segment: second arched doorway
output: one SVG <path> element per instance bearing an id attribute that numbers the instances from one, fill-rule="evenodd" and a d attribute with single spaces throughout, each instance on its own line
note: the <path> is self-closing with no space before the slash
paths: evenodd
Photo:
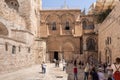
<path id="1" fill-rule="evenodd" d="M 63 54 L 63 59 L 67 60 L 65 61 L 69 61 L 73 60 L 74 56 L 74 51 L 75 53 L 74 48 L 74 47 L 72 43 L 71 42 L 66 42 L 65 45 L 64 43 L 62 48 Z"/>

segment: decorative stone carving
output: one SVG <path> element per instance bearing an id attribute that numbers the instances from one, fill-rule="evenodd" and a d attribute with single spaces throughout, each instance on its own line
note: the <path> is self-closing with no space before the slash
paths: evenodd
<path id="1" fill-rule="evenodd" d="M 15 9 L 17 12 L 19 8 L 19 4 L 17 0 L 5 0 L 5 1 L 9 7 Z"/>

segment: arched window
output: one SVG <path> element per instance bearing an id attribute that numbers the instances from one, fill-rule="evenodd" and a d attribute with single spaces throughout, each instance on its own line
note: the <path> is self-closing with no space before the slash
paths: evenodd
<path id="1" fill-rule="evenodd" d="M 18 11 L 19 5 L 18 1 L 16 0 L 5 0 L 5 1 L 9 8 L 12 8 Z"/>
<path id="2" fill-rule="evenodd" d="M 16 50 L 16 46 L 13 45 L 12 48 L 12 54 L 15 54 Z"/>
<path id="3" fill-rule="evenodd" d="M 5 50 L 8 51 L 8 43 L 6 41 L 5 46 Z"/>
<path id="4" fill-rule="evenodd" d="M 95 51 L 95 47 L 96 43 L 95 45 L 95 40 L 91 38 L 87 40 L 87 50 L 90 51 Z"/>
<path id="5" fill-rule="evenodd" d="M 87 25 L 87 23 L 88 22 L 84 21 L 82 22 L 83 28 L 84 29 L 86 29 Z"/>
<path id="6" fill-rule="evenodd" d="M 66 30 L 70 30 L 69 22 L 67 21 L 66 20 L 65 29 Z"/>
<path id="7" fill-rule="evenodd" d="M 19 52 L 21 52 L 21 46 L 19 46 Z"/>
<path id="8" fill-rule="evenodd" d="M 52 26 L 52 30 L 56 30 L 56 22 L 53 22 L 51 28 Z"/>
<path id="9" fill-rule="evenodd" d="M 89 25 L 85 28 L 88 29 L 94 29 L 94 25 L 92 24 L 93 25 Z"/>
<path id="10" fill-rule="evenodd" d="M 30 53 L 31 52 L 31 48 L 29 46 L 28 48 L 28 53 Z"/>

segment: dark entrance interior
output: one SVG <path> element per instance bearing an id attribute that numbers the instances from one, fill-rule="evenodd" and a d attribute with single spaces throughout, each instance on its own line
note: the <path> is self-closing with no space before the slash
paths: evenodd
<path id="1" fill-rule="evenodd" d="M 54 59 L 58 60 L 58 52 L 56 50 L 54 53 Z"/>

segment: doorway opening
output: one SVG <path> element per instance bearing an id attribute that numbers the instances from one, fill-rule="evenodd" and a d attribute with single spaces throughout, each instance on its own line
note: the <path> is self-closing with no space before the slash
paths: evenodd
<path id="1" fill-rule="evenodd" d="M 58 52 L 56 50 L 54 53 L 54 59 L 58 60 L 59 59 L 58 54 Z"/>

